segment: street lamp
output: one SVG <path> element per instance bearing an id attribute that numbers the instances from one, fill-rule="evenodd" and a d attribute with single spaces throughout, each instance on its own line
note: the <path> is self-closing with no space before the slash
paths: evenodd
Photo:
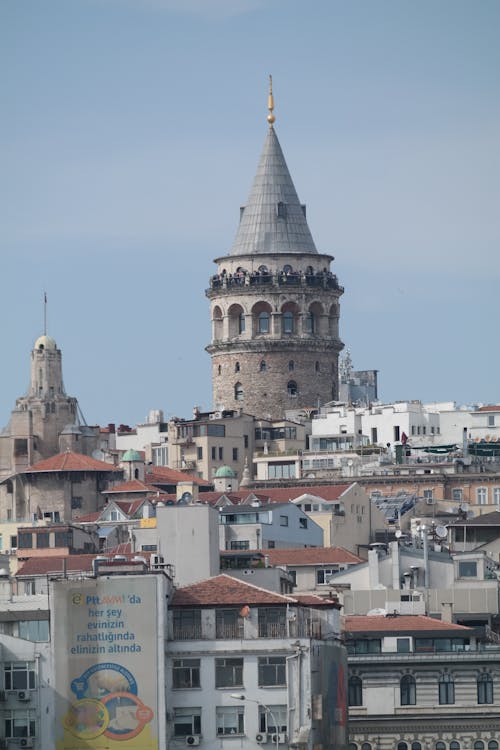
<path id="1" fill-rule="evenodd" d="M 248 698 L 243 694 L 236 694 L 234 693 L 229 695 L 232 699 L 237 700 L 256 703 L 257 705 L 261 706 L 270 717 L 274 724 L 276 730 L 275 734 L 276 742 L 276 746 L 277 750 L 279 750 L 279 729 L 278 724 L 274 715 L 270 708 L 259 700 Z"/>

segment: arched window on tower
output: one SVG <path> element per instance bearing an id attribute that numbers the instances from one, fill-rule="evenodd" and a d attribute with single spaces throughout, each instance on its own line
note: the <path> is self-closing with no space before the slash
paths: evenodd
<path id="1" fill-rule="evenodd" d="M 213 334 L 213 340 L 219 340 L 222 338 L 223 328 L 223 317 L 221 308 L 219 306 L 215 306 L 213 310 L 212 322 Z"/>
<path id="2" fill-rule="evenodd" d="M 243 400 L 243 387 L 241 383 L 237 382 L 234 387 L 234 396 L 235 400 L 239 401 Z"/>
<path id="3" fill-rule="evenodd" d="M 238 319 L 238 330 L 239 334 L 242 334 L 245 330 L 245 316 L 243 312 L 241 312 Z"/>
<path id="4" fill-rule="evenodd" d="M 317 361 L 315 363 L 315 372 L 318 373 L 320 372 L 320 363 L 321 362 Z"/>
<path id="5" fill-rule="evenodd" d="M 235 372 L 240 372 L 240 364 L 238 360 L 235 364 Z"/>
<path id="6" fill-rule="evenodd" d="M 285 311 L 282 316 L 282 330 L 283 334 L 294 334 L 294 314 L 290 311 Z"/>
<path id="7" fill-rule="evenodd" d="M 288 396 L 293 398 L 297 397 L 298 393 L 298 389 L 296 381 L 290 380 L 287 385 L 287 390 Z"/>
<path id="8" fill-rule="evenodd" d="M 222 369 L 221 365 L 219 363 L 217 370 L 218 375 L 221 375 Z"/>
<path id="9" fill-rule="evenodd" d="M 266 311 L 262 311 L 264 312 L 259 313 L 258 320 L 258 333 L 263 334 L 268 334 L 270 330 L 270 314 Z"/>
<path id="10" fill-rule="evenodd" d="M 288 369 L 290 372 L 294 371 L 295 365 L 294 361 L 292 360 L 291 359 L 288 363 Z"/>
<path id="11" fill-rule="evenodd" d="M 265 372 L 267 369 L 267 365 L 265 360 L 261 360 L 259 367 L 259 371 L 261 372 Z"/>
<path id="12" fill-rule="evenodd" d="M 309 311 L 306 316 L 305 323 L 306 321 L 306 333 L 310 334 L 314 334 L 315 333 L 316 323 L 315 317 L 313 313 Z"/>

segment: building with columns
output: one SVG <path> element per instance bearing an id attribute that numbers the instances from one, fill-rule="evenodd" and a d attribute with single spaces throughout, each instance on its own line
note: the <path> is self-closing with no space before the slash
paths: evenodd
<path id="1" fill-rule="evenodd" d="M 269 126 L 257 171 L 246 206 L 240 209 L 240 222 L 230 254 L 216 258 L 217 272 L 211 279 L 207 294 L 211 304 L 212 338 L 207 350 L 212 358 L 213 407 L 222 410 L 241 408 L 245 413 L 272 419 L 282 418 L 286 409 L 296 408 L 313 409 L 338 397 L 338 356 L 343 347 L 339 337 L 339 300 L 344 290 L 330 269 L 333 256 L 318 252 L 308 226 L 305 207 L 299 200 L 274 128 L 274 104 L 271 90 L 269 98 Z"/>

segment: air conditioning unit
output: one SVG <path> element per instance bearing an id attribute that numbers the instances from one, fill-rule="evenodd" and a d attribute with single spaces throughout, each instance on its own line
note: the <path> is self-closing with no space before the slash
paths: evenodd
<path id="1" fill-rule="evenodd" d="M 186 745 L 191 746 L 198 746 L 200 743 L 200 736 L 198 735 L 190 735 L 186 737 Z"/>
<path id="2" fill-rule="evenodd" d="M 209 419 L 213 420 L 217 420 L 222 418 L 222 412 L 220 411 L 216 411 L 209 414 Z"/>
<path id="3" fill-rule="evenodd" d="M 31 695 L 29 691 L 21 690 L 20 689 L 17 693 L 17 699 L 20 701 L 25 702 L 29 702 L 31 698 Z"/>
<path id="4" fill-rule="evenodd" d="M 287 735 L 284 733 L 279 733 L 278 735 L 274 734 L 272 735 L 271 739 L 273 743 L 278 744 L 285 744 L 287 741 Z"/>
<path id="5" fill-rule="evenodd" d="M 19 744 L 21 748 L 33 748 L 34 746 L 34 738 L 21 738 Z"/>
<path id="6" fill-rule="evenodd" d="M 256 742 L 259 744 L 264 744 L 268 742 L 268 735 L 263 733 L 258 733 L 256 736 Z"/>

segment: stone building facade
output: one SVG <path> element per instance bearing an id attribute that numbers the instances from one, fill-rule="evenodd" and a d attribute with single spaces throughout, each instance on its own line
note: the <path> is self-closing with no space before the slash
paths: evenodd
<path id="1" fill-rule="evenodd" d="M 211 279 L 207 295 L 211 303 L 212 339 L 207 349 L 212 359 L 213 404 L 217 410 L 240 408 L 246 413 L 269 419 L 283 418 L 285 410 L 299 408 L 315 409 L 322 404 L 338 397 L 338 356 L 343 346 L 339 338 L 339 299 L 344 291 L 330 268 L 333 256 L 318 253 L 307 223 L 305 207 L 300 203 L 274 129 L 271 100 L 268 132 L 247 205 L 240 210 L 240 224 L 230 254 L 216 259 L 217 272 Z"/>

